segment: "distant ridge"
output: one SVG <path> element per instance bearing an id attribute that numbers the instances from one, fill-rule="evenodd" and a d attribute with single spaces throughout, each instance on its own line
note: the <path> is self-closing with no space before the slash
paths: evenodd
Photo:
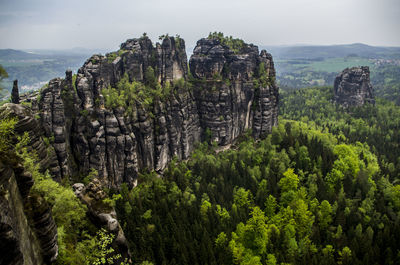
<path id="1" fill-rule="evenodd" d="M 345 57 L 351 55 L 356 55 L 360 57 L 371 58 L 398 59 L 400 59 L 400 47 L 386 47 L 372 46 L 361 43 L 356 43 L 352 44 L 332 45 L 315 45 L 283 46 L 261 46 L 260 48 L 266 49 L 269 52 L 273 54 L 275 58 L 280 59 L 313 59 L 324 58 Z"/>
<path id="2" fill-rule="evenodd" d="M 45 58 L 41 55 L 32 53 L 25 52 L 20 50 L 8 49 L 0 49 L 0 60 L 17 60 L 42 59 Z"/>

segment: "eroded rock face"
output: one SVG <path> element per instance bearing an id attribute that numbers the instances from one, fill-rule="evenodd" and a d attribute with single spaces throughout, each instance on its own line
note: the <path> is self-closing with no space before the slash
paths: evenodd
<path id="1" fill-rule="evenodd" d="M 57 158 L 56 153 L 53 148 L 50 142 L 45 142 L 43 138 L 43 129 L 38 119 L 34 116 L 32 112 L 28 107 L 18 104 L 6 103 L 8 104 L 4 104 L 0 110 L 0 118 L 4 119 L 5 117 L 12 118 L 12 117 L 17 118 L 18 121 L 15 126 L 14 131 L 16 135 L 22 135 L 26 132 L 28 133 L 30 142 L 27 147 L 29 152 L 34 152 L 37 154 L 38 160 L 40 164 L 40 171 L 44 172 L 49 169 L 49 172 L 52 176 L 54 180 L 59 181 L 61 180 L 61 172 Z"/>
<path id="2" fill-rule="evenodd" d="M 54 137 L 55 148 L 63 176 L 68 175 L 72 172 L 84 175 L 92 168 L 97 170 L 101 179 L 110 187 L 117 187 L 125 181 L 133 186 L 138 170 L 146 168 L 161 172 L 174 155 L 183 160 L 188 157 L 193 148 L 193 143 L 200 141 L 200 126 L 196 104 L 191 93 L 186 88 L 172 95 L 165 100 L 156 102 L 153 109 L 149 110 L 145 109 L 139 104 L 133 107 L 133 114 L 129 116 L 125 115 L 125 110 L 120 108 L 112 109 L 104 109 L 104 102 L 101 90 L 110 86 L 115 87 L 117 82 L 126 74 L 130 80 L 146 82 L 145 71 L 150 66 L 154 69 L 157 79 L 162 83 L 187 78 L 187 61 L 184 41 L 173 37 L 165 38 L 163 42 L 154 46 L 148 38 L 132 39 L 121 44 L 121 51 L 106 56 L 95 55 L 88 59 L 78 73 L 74 85 L 68 72 L 65 79 L 55 79 L 50 81 L 48 87 L 41 91 L 39 107 L 42 124 L 45 129 L 47 137 Z"/>
<path id="3" fill-rule="evenodd" d="M 275 83 L 275 71 L 272 56 L 264 50 L 259 53 L 257 46 L 245 44 L 239 52 L 235 53 L 226 46 L 222 45 L 218 39 L 201 39 L 197 43 L 190 61 L 191 72 L 196 82 L 194 86 L 195 96 L 199 111 L 199 117 L 203 130 L 210 129 L 212 134 L 212 138 L 221 145 L 228 145 L 247 129 L 252 129 L 255 136 L 258 137 L 271 131 L 272 127 L 277 124 L 278 94 L 278 89 Z M 262 85 L 259 79 L 260 66 L 266 80 Z"/>
<path id="4" fill-rule="evenodd" d="M 89 183 L 85 186 L 84 184 L 80 183 L 75 183 L 72 188 L 73 188 L 75 194 L 83 203 L 87 205 L 89 215 L 93 221 L 93 223 L 100 227 L 104 227 L 108 232 L 114 234 L 115 236 L 113 243 L 113 247 L 117 253 L 121 254 L 122 259 L 130 260 L 130 254 L 128 248 L 128 244 L 123 231 L 117 219 L 117 215 L 115 210 L 112 206 L 105 203 L 104 200 L 107 196 L 103 190 L 103 188 L 99 180 L 95 178 Z"/>
<path id="5" fill-rule="evenodd" d="M 57 233 L 57 228 L 51 214 L 50 208 L 40 196 L 33 197 L 30 190 L 34 182 L 32 176 L 18 161 L 21 160 L 13 153 L 11 152 L 0 159 L 0 244 L 3 253 L 9 253 L 6 255 L 0 255 L 0 264 L 38 264 L 51 263 L 56 259 L 58 254 Z M 28 108 L 17 104 L 7 103 L 0 110 L 0 118 L 2 119 L 14 117 L 18 119 L 14 131 L 16 135 L 21 135 L 25 132 L 28 132 L 30 141 L 28 148 L 28 152 L 36 151 L 42 171 L 49 169 L 56 180 L 59 175 L 59 169 L 54 150 L 51 146 L 46 146 L 42 138 L 42 131 L 37 121 Z"/>
<path id="6" fill-rule="evenodd" d="M 256 46 L 247 44 L 237 53 L 213 39 L 203 39 L 198 42 L 190 62 L 191 80 L 191 89 L 183 82 L 181 86 L 175 86 L 174 91 L 162 99 L 154 98 L 152 106 L 145 108 L 141 103 L 131 106 L 131 114 L 127 116 L 124 108 L 106 108 L 101 90 L 110 86 L 114 88 L 125 75 L 131 80 L 147 83 L 146 68 L 151 67 L 157 80 L 164 86 L 169 82 L 188 81 L 188 68 L 184 42 L 181 38 L 166 37 L 162 42 L 154 45 L 146 36 L 138 39 L 131 39 L 122 44 L 120 50 L 106 56 L 94 55 L 79 69 L 74 84 L 71 75 L 68 71 L 65 79 L 55 79 L 49 82 L 49 86 L 41 91 L 39 110 L 42 124 L 45 129 L 47 137 L 54 137 L 54 144 L 62 176 L 75 175 L 86 175 L 92 168 L 98 171 L 100 179 L 104 186 L 117 188 L 124 182 L 134 187 L 138 171 L 148 168 L 161 174 L 174 155 L 180 159 L 187 159 L 194 148 L 194 143 L 205 139 L 206 132 L 210 131 L 213 139 L 220 145 L 228 145 L 247 129 L 253 129 L 254 136 L 259 137 L 268 132 L 277 122 L 278 89 L 275 83 L 275 71 L 271 55 L 265 51 L 259 52 Z M 260 78 L 258 72 L 263 72 L 264 82 L 257 83 Z"/>
<path id="7" fill-rule="evenodd" d="M 352 106 L 359 106 L 368 103 L 375 104 L 373 89 L 370 80 L 370 72 L 368 66 L 359 67 L 347 68 L 340 73 L 336 78 L 334 84 L 334 91 L 335 101 L 345 107 Z"/>

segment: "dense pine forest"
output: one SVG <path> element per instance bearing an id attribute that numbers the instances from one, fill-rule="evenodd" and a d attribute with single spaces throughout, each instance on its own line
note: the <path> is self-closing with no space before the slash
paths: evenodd
<path id="1" fill-rule="evenodd" d="M 395 264 L 400 264 L 400 185 L 398 181 L 400 172 L 399 144 L 400 140 L 400 107 L 390 101 L 378 99 L 375 105 L 367 105 L 345 109 L 333 103 L 332 87 L 316 87 L 281 92 L 279 125 L 261 140 L 254 140 L 251 130 L 243 135 L 227 150 L 221 150 L 210 138 L 199 144 L 188 161 L 173 160 L 161 176 L 152 171 L 144 171 L 140 174 L 137 187 L 131 189 L 125 184 L 118 190 L 107 190 L 110 198 L 104 201 L 104 207 L 116 206 L 118 218 L 127 239 L 133 264 Z M 94 227 L 84 214 L 86 207 L 74 197 L 68 181 L 59 184 L 50 179 L 49 174 L 40 172 L 34 155 L 25 146 L 29 140 L 27 135 L 18 138 L 18 144 L 12 147 L 15 119 L 2 119 L 0 128 L 2 160 L 21 158 L 36 181 L 30 195 L 41 194 L 50 205 L 58 228 L 59 256 L 56 264 L 120 264 L 121 260 L 110 245 L 113 235 Z M 93 172 L 83 180 L 86 184 L 97 172 Z M 30 207 L 39 207 L 34 202 Z"/>
<path id="2" fill-rule="evenodd" d="M 249 131 L 229 150 L 220 152 L 212 142 L 201 143 L 188 161 L 171 163 L 162 178 L 151 172 L 143 173 L 136 188 L 129 190 L 125 185 L 121 191 L 122 198 L 117 201 L 118 214 L 129 242 L 133 258 L 136 263 L 148 261 L 158 264 L 388 264 L 398 264 L 400 260 L 399 238 L 400 232 L 400 186 L 398 182 L 400 167 L 399 142 L 400 108 L 390 101 L 378 100 L 376 104 L 345 109 L 332 103 L 332 87 L 302 89 L 282 94 L 279 125 L 263 140 L 255 141 Z"/>
<path id="3" fill-rule="evenodd" d="M 196 0 L 134 1 L 41 1 L 2 0 L 0 4 L 0 215 L 0 265 L 337 265 L 400 265 L 400 0 L 373 1 L 339 0 L 331 3 L 319 0 L 200 1 Z"/>
<path id="4" fill-rule="evenodd" d="M 183 161 L 175 157 L 165 170 L 157 171 L 142 168 L 134 185 L 125 183 L 116 187 L 108 186 L 101 182 L 99 173 L 92 168 L 89 175 L 75 175 L 65 177 L 59 181 L 53 179 L 48 168 L 42 168 L 37 150 L 40 136 L 26 132 L 22 136 L 15 132 L 19 121 L 3 107 L 0 117 L 0 166 L 20 164 L 32 177 L 32 185 L 24 210 L 32 216 L 37 209 L 51 212 L 57 235 L 57 264 L 264 264 L 400 264 L 400 136 L 400 109 L 398 102 L 396 83 L 385 83 L 395 72 L 388 72 L 388 76 L 384 77 L 375 104 L 345 107 L 334 103 L 333 87 L 315 87 L 280 91 L 279 108 L 279 124 L 258 139 L 250 129 L 228 146 L 219 146 L 211 129 L 207 128 L 202 142 L 197 142 L 195 150 Z M 128 74 L 124 75 L 114 89 L 110 86 L 100 91 L 104 100 L 103 110 L 123 110 L 125 116 L 130 117 L 135 113 L 137 102 L 154 117 L 155 106 L 184 91 L 189 94 L 195 92 L 196 82 L 192 75 L 186 82 L 183 78 L 163 86 L 157 81 L 154 68 L 148 67 L 145 72 L 146 83 L 130 82 Z M 101 227 L 87 209 L 114 212 L 126 239 L 130 254 L 122 258 L 121 253 L 128 253 L 115 248 L 116 235 Z M 76 181 L 91 186 L 98 182 L 101 189 L 94 194 L 95 200 L 86 194 L 81 197 L 71 188 Z M 231 48 L 233 54 L 243 48 L 243 42 L 215 33 L 210 35 Z M 259 72 L 254 81 L 256 91 L 272 82 L 265 72 Z M 48 157 L 54 154 L 55 136 L 43 137 L 44 151 Z M 72 109 L 74 98 L 62 95 Z M 32 107 L 28 102 L 22 102 L 24 111 Z M 79 113 L 87 119 L 87 109 Z M 262 62 L 258 69 L 265 69 Z M 38 113 L 33 119 L 40 120 Z M 71 75 L 71 81 L 77 77 Z"/>

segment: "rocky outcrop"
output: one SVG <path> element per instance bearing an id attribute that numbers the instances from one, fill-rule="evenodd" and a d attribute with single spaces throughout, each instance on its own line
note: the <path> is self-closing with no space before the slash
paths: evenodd
<path id="1" fill-rule="evenodd" d="M 29 211 L 33 225 L 36 236 L 40 244 L 41 249 L 41 253 L 44 261 L 48 264 L 53 262 L 57 259 L 58 253 L 57 231 L 57 227 L 53 218 L 52 219 L 51 207 L 46 203 L 45 199 L 41 196 L 32 194 L 28 199 L 29 200 L 27 206 L 30 208 Z"/>
<path id="2" fill-rule="evenodd" d="M 59 169 L 59 173 L 57 177 L 61 177 L 70 175 L 70 169 L 73 168 L 72 160 L 69 160 L 70 148 L 69 143 L 72 119 L 74 118 L 74 110 L 78 107 L 73 104 L 76 100 L 75 95 L 76 95 L 72 83 L 72 72 L 67 70 L 65 79 L 57 78 L 50 81 L 47 87 L 43 88 L 40 94 L 40 99 L 38 103 L 38 107 L 40 111 L 40 120 L 45 133 L 46 137 L 52 140 L 53 144 L 52 144 L 56 152 Z M 67 120 L 66 116 L 71 118 Z"/>
<path id="3" fill-rule="evenodd" d="M 128 248 L 128 244 L 123 231 L 117 219 L 117 215 L 115 210 L 112 205 L 108 204 L 104 201 L 107 197 L 99 180 L 95 177 L 89 184 L 85 185 L 81 183 L 75 183 L 72 187 L 76 196 L 88 207 L 88 212 L 90 217 L 94 224 L 98 225 L 100 227 L 104 227 L 107 231 L 115 236 L 112 244 L 114 249 L 117 253 L 121 254 L 122 260 L 130 260 L 130 254 Z"/>
<path id="4" fill-rule="evenodd" d="M 368 66 L 359 67 L 347 68 L 340 73 L 336 78 L 334 84 L 334 95 L 335 101 L 345 107 L 352 106 L 359 106 L 368 103 L 375 104 L 374 95 L 372 86 L 370 82 L 370 72 Z"/>
<path id="5" fill-rule="evenodd" d="M 34 196 L 29 192 L 34 182 L 31 173 L 27 172 L 23 166 L 17 161 L 21 160 L 9 149 L 6 154 L 2 153 L 0 160 L 0 209 L 1 213 L 0 230 L 0 244 L 6 244 L 1 246 L 2 251 L 10 248 L 9 255 L 1 255 L 2 260 L 1 264 L 39 264 L 50 263 L 54 261 L 58 255 L 57 232 L 57 228 L 52 217 L 50 208 L 40 196 Z M 56 180 L 59 173 L 58 164 L 53 147 L 47 146 L 42 137 L 42 132 L 41 127 L 28 108 L 21 105 L 7 103 L 0 110 L 0 119 L 13 118 L 17 118 L 14 130 L 15 135 L 23 135 L 26 131 L 29 135 L 29 141 L 28 152 L 35 152 L 40 163 L 42 172 L 49 168 Z"/>
<path id="6" fill-rule="evenodd" d="M 186 79 L 188 71 L 184 40 L 169 37 L 154 46 L 146 36 L 139 39 L 131 39 L 121 45 L 121 50 L 106 56 L 94 55 L 79 70 L 74 83 L 68 72 L 66 79 L 55 79 L 50 81 L 48 87 L 41 91 L 39 107 L 42 124 L 48 137 L 54 136 L 54 143 L 62 175 L 68 175 L 72 172 L 84 175 L 92 168 L 97 170 L 101 179 L 110 186 L 116 187 L 125 182 L 133 185 L 139 170 L 146 168 L 161 172 L 174 156 L 185 160 L 193 149 L 193 143 L 200 141 L 201 132 L 196 103 L 187 87 L 183 87 L 164 100 L 157 100 L 151 109 L 146 109 L 139 103 L 134 106 L 132 115 L 126 116 L 124 108 L 105 109 L 101 90 L 110 86 L 115 87 L 125 74 L 132 80 L 146 82 L 146 69 L 151 67 L 160 83 L 165 84 L 173 80 Z"/>
<path id="7" fill-rule="evenodd" d="M 32 176 L 19 164 L 0 161 L 0 209 L 1 213 L 0 218 L 0 245 L 3 255 L 0 255 L 0 264 L 29 264 L 33 265 L 40 264 L 48 264 L 56 260 L 58 254 L 57 233 L 57 228 L 51 214 L 51 208 L 45 203 L 43 198 L 39 196 L 28 196 L 29 190 L 33 183 Z"/>
<path id="8" fill-rule="evenodd" d="M 61 181 L 61 172 L 57 158 L 56 153 L 52 145 L 52 139 L 48 139 L 44 138 L 43 131 L 42 127 L 39 121 L 37 116 L 35 117 L 29 108 L 25 106 L 15 104 L 7 103 L 1 109 L 1 118 L 10 117 L 10 118 L 15 117 L 18 121 L 15 126 L 14 131 L 16 135 L 22 135 L 26 132 L 28 133 L 30 142 L 29 141 L 28 150 L 30 152 L 35 152 L 38 158 L 40 165 L 40 171 L 43 172 L 49 169 L 49 172 L 52 176 L 54 180 Z"/>
<path id="9" fill-rule="evenodd" d="M 11 94 L 11 102 L 15 104 L 19 104 L 20 102 L 18 86 L 18 80 L 14 80 L 13 82 L 13 86 Z"/>
<path id="10" fill-rule="evenodd" d="M 257 46 L 245 44 L 239 51 L 235 52 L 227 46 L 222 44 L 219 39 L 207 38 L 198 41 L 190 61 L 190 69 L 195 81 L 194 89 L 196 102 L 198 106 L 201 125 L 203 129 L 211 129 L 212 139 L 222 145 L 231 144 L 245 129 L 252 129 L 254 135 L 258 137 L 271 131 L 272 127 L 277 124 L 278 89 L 275 83 L 275 71 L 272 56 L 264 50 L 259 54 Z"/>
<path id="11" fill-rule="evenodd" d="M 19 186 L 17 182 L 17 176 L 14 171 L 13 168 L 1 161 L 0 162 L 0 243 L 0 247 L 2 254 L 0 257 L 0 264 L 43 264 L 43 258 L 41 254 L 41 249 L 40 244 L 34 232 L 29 224 L 27 216 L 24 211 L 24 197 L 22 197 Z"/>
<path id="12" fill-rule="evenodd" d="M 74 79 L 68 71 L 65 79 L 52 79 L 47 87 L 41 91 L 38 105 L 42 124 L 48 138 L 53 137 L 61 176 L 78 175 L 86 175 L 92 168 L 98 171 L 101 182 L 108 187 L 118 187 L 125 182 L 134 187 L 138 171 L 145 169 L 154 170 L 161 174 L 172 158 L 187 159 L 194 148 L 194 143 L 204 140 L 208 134 L 220 145 L 228 145 L 247 129 L 252 129 L 255 136 L 259 137 L 271 131 L 272 126 L 277 124 L 278 89 L 275 83 L 275 73 L 272 56 L 265 51 L 259 52 L 257 46 L 245 44 L 239 51 L 235 51 L 224 45 L 217 39 L 203 39 L 198 42 L 190 62 L 190 76 L 188 70 L 185 43 L 182 38 L 165 37 L 161 43 L 154 44 L 145 36 L 138 39 L 131 39 L 122 44 L 120 50 L 106 55 L 94 55 L 81 67 Z M 112 108 L 107 107 L 101 90 L 111 87 L 116 88 L 121 80 L 125 78 L 151 86 L 153 76 L 164 88 L 169 87 L 171 91 L 162 96 L 153 96 L 151 104 L 146 105 L 138 101 L 126 102 L 126 107 L 117 106 Z M 126 110 L 129 106 L 129 116 Z"/>

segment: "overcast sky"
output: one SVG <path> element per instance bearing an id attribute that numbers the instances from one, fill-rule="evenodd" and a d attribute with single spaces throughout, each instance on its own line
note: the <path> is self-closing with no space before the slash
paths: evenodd
<path id="1" fill-rule="evenodd" d="M 186 41 L 187 46 L 192 47 L 198 39 L 207 36 L 210 31 L 221 31 L 257 45 L 322 44 L 338 44 L 361 43 L 384 46 L 400 46 L 400 0 L 195 0 L 67 0 L 0 0 L 0 48 L 27 49 L 66 49 L 75 47 L 98 48 L 116 50 L 121 42 L 127 39 L 141 36 L 146 31 L 153 41 L 157 40 L 159 35 L 167 33 L 171 35 L 180 34 Z"/>

